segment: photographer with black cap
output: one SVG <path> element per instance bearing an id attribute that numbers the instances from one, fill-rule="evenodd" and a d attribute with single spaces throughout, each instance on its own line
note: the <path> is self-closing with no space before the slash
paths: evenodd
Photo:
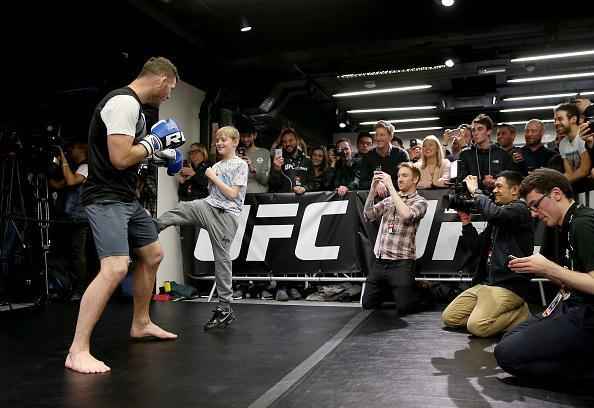
<path id="1" fill-rule="evenodd" d="M 467 176 L 464 180 L 470 193 L 474 198 L 474 208 L 484 216 L 488 223 L 484 231 L 479 234 L 471 222 L 470 214 L 458 208 L 458 213 L 463 225 L 462 230 L 461 245 L 470 254 L 472 262 L 478 258 L 478 269 L 473 279 L 473 286 L 462 293 L 447 306 L 442 315 L 442 320 L 447 327 L 465 327 L 472 334 L 479 337 L 490 337 L 507 330 L 528 318 L 529 312 L 526 300 L 531 289 L 529 278 L 525 275 L 519 275 L 511 271 L 507 265 L 510 257 L 524 257 L 533 254 L 533 228 L 529 210 L 525 203 L 519 199 L 519 193 L 522 175 L 513 171 L 502 171 L 496 179 L 494 186 L 494 201 L 478 189 L 478 181 L 476 176 Z"/>

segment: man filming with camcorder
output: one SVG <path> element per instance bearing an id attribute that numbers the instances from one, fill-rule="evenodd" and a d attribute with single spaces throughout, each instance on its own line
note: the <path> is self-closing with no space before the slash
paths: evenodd
<path id="1" fill-rule="evenodd" d="M 519 190 L 523 175 L 514 171 L 503 171 L 495 178 L 493 193 L 494 201 L 478 189 L 478 177 L 470 175 L 464 178 L 463 182 L 467 187 L 468 195 L 450 201 L 449 206 L 457 210 L 463 225 L 462 229 L 461 246 L 480 261 L 473 280 L 473 286 L 462 293 L 447 306 L 442 315 L 443 323 L 449 327 L 466 327 L 469 332 L 478 337 L 489 337 L 508 330 L 529 317 L 529 311 L 526 301 L 530 288 L 529 276 L 514 273 L 507 265 L 511 257 L 521 257 L 530 256 L 533 252 L 533 230 L 530 212 L 525 203 L 519 199 Z M 487 221 L 487 227 L 479 234 L 471 222 L 469 211 L 481 213 Z"/>

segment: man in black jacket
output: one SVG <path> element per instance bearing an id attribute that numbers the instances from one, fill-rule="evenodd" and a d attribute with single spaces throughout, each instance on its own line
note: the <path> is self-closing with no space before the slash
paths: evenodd
<path id="1" fill-rule="evenodd" d="M 458 211 L 463 224 L 463 231 L 461 243 L 465 249 L 481 258 L 476 275 L 473 280 L 473 286 L 462 293 L 447 306 L 442 315 L 443 323 L 449 327 L 466 327 L 471 334 L 480 337 L 489 337 L 507 330 L 528 318 L 529 310 L 525 300 L 530 289 L 530 282 L 528 276 L 515 274 L 507 266 L 510 255 L 517 257 L 530 256 L 533 252 L 533 229 L 529 210 L 525 203 L 519 199 L 519 190 L 522 179 L 521 173 L 506 170 L 496 177 L 494 188 L 495 202 L 478 190 L 478 181 L 476 176 L 467 176 L 464 181 L 475 198 L 475 203 L 488 222 L 487 227 L 480 235 L 470 221 L 470 214 Z"/>
<path id="2" fill-rule="evenodd" d="M 366 190 L 370 189 L 373 176 L 375 171 L 381 171 L 388 174 L 392 177 L 393 184 L 397 186 L 398 170 L 400 163 L 409 161 L 408 153 L 405 150 L 394 146 L 390 143 L 394 134 L 394 126 L 387 121 L 379 120 L 375 126 L 375 141 L 376 147 L 367 154 L 363 159 L 361 163 L 361 167 L 359 185 L 359 189 Z M 376 188 L 379 195 L 383 197 L 387 196 L 387 190 L 381 182 Z"/>
<path id="3" fill-rule="evenodd" d="M 467 175 L 472 175 L 478 177 L 479 188 L 490 191 L 494 189 L 495 176 L 505 170 L 517 170 L 510 155 L 505 151 L 499 147 L 491 143 L 491 133 L 493 126 L 493 122 L 489 116 L 480 113 L 472 122 L 472 136 L 474 145 L 461 151 L 459 157 L 458 172 L 458 176 L 460 180 L 464 179 Z"/>
<path id="4" fill-rule="evenodd" d="M 275 154 L 273 158 L 269 181 L 269 192 L 281 193 L 292 192 L 298 194 L 303 194 L 306 190 L 313 168 L 312 163 L 298 147 L 298 139 L 296 131 L 290 128 L 286 128 L 281 131 L 280 141 L 282 148 L 282 154 Z"/>

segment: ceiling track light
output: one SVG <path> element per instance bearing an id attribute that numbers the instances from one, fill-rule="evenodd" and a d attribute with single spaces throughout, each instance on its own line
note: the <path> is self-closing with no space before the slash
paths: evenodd
<path id="1" fill-rule="evenodd" d="M 358 91 L 341 93 L 333 94 L 332 96 L 337 98 L 342 97 L 360 96 L 367 95 L 371 95 L 387 93 L 404 92 L 416 90 L 422 90 L 427 89 L 432 87 L 432 85 L 416 85 L 414 86 L 409 86 L 390 88 L 379 89 L 364 91 Z"/>
<path id="2" fill-rule="evenodd" d="M 429 110 L 435 109 L 438 107 L 433 105 L 434 106 L 418 106 L 402 107 L 384 108 L 366 109 L 362 109 L 348 110 L 347 113 L 352 114 L 372 113 L 381 112 L 391 112 L 406 111 Z"/>
<path id="3" fill-rule="evenodd" d="M 423 118 L 416 118 L 402 119 L 384 120 L 385 122 L 392 123 L 407 123 L 414 122 L 433 121 L 441 119 L 438 117 L 425 117 Z M 379 121 L 367 121 L 359 123 L 359 125 L 374 125 Z"/>
<path id="4" fill-rule="evenodd" d="M 511 83 L 515 83 L 534 82 L 552 80 L 566 79 L 590 77 L 594 76 L 594 72 L 586 72 L 582 73 L 568 74 L 553 75 L 547 76 L 531 77 L 510 79 L 505 82 Z"/>
<path id="5" fill-rule="evenodd" d="M 247 18 L 243 17 L 241 17 L 240 31 L 243 32 L 248 32 L 252 30 L 252 27 L 247 20 Z"/>
<path id="6" fill-rule="evenodd" d="M 529 111 L 546 110 L 550 110 L 554 109 L 557 105 L 553 105 L 549 106 L 542 106 L 528 107 L 518 108 L 502 109 L 498 111 L 502 113 L 519 112 Z"/>
<path id="7" fill-rule="evenodd" d="M 586 51 L 571 52 L 559 53 L 534 56 L 511 59 L 510 62 L 515 63 L 546 60 L 568 58 L 586 56 L 590 55 L 594 55 L 594 50 L 584 50 Z"/>

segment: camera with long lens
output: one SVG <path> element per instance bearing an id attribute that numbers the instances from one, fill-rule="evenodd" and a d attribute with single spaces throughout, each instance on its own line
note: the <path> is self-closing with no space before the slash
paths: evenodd
<path id="1" fill-rule="evenodd" d="M 448 193 L 443 198 L 443 206 L 446 208 L 464 212 L 467 213 L 475 213 L 479 211 L 475 201 L 464 182 L 460 181 L 461 182 L 455 182 Z"/>
<path id="2" fill-rule="evenodd" d="M 472 195 L 468 189 L 466 183 L 462 180 L 458 180 L 458 173 L 464 164 L 459 160 L 451 163 L 450 172 L 450 183 L 451 187 L 449 192 L 443 197 L 442 202 L 443 208 L 452 209 L 468 213 L 478 213 L 478 208 Z"/>

